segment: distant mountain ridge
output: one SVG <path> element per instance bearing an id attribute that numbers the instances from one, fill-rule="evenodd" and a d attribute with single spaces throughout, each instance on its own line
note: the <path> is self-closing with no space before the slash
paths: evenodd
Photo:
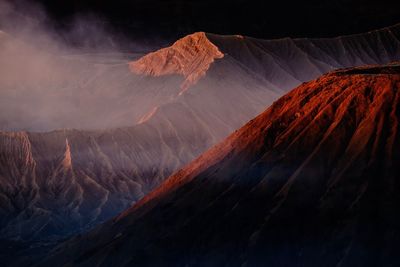
<path id="1" fill-rule="evenodd" d="M 205 74 L 211 62 L 215 59 L 220 58 L 224 55 L 232 58 L 278 88 L 288 90 L 296 86 L 301 82 L 309 81 L 333 69 L 371 64 L 384 64 L 399 58 L 400 36 L 400 24 L 362 34 L 357 34 L 332 38 L 302 38 L 298 39 L 288 38 L 273 40 L 263 40 L 239 35 L 223 36 L 209 33 L 199 32 L 189 35 L 179 40 L 171 46 L 149 54 L 136 61 L 129 63 L 133 72 L 155 76 L 161 76 L 171 74 L 183 74 L 182 66 L 186 64 L 181 62 L 176 58 L 185 58 L 185 52 L 188 56 L 197 53 L 199 57 L 198 62 L 205 62 L 206 68 L 192 69 L 187 69 L 185 74 L 198 71 Z M 185 87 L 192 85 L 201 77 L 197 76 L 191 83 L 186 83 Z M 196 59 L 195 56 L 188 61 Z"/>
<path id="2" fill-rule="evenodd" d="M 258 79 L 267 90 L 287 91 L 303 82 L 308 81 L 336 68 L 349 67 L 370 64 L 381 64 L 400 59 L 400 23 L 393 26 L 362 34 L 322 39 L 294 39 L 262 40 L 237 35 L 227 36 L 199 32 L 178 40 L 176 44 L 145 56 L 136 54 L 108 55 L 59 55 L 47 53 L 6 35 L 0 41 L 0 64 L 7 67 L 3 69 L 4 73 L 0 78 L 0 85 L 3 89 L 0 93 L 0 130 L 10 130 L 49 131 L 54 129 L 71 128 L 90 130 L 130 126 L 134 125 L 146 114 L 158 107 L 168 103 L 182 92 L 181 87 L 186 88 L 192 86 L 203 77 L 207 81 L 207 74 L 215 64 L 241 68 L 246 72 L 244 79 Z M 198 71 L 192 72 L 195 67 L 199 67 Z M 153 76 L 157 73 L 156 77 L 151 78 L 145 74 Z M 190 64 L 183 69 L 182 64 Z M 131 72 L 129 66 L 138 73 Z"/>
<path id="3" fill-rule="evenodd" d="M 302 38 L 298 39 L 288 38 L 273 40 L 262 40 L 250 37 L 236 36 L 222 36 L 211 34 L 207 34 L 209 40 L 217 46 L 223 53 L 228 55 L 283 90 L 289 90 L 300 83 L 314 79 L 327 72 L 338 68 L 358 66 L 370 64 L 383 64 L 399 59 L 400 39 L 400 23 L 392 26 L 366 33 L 343 36 L 332 38 Z"/>

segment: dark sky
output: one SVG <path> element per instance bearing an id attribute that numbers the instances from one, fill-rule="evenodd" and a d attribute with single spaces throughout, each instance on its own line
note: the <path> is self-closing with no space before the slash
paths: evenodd
<path id="1" fill-rule="evenodd" d="M 172 39 L 196 31 L 203 31 L 224 34 L 240 34 L 263 38 L 273 38 L 289 36 L 294 37 L 325 37 L 362 32 L 398 23 L 400 22 L 400 0 L 382 0 L 378 1 L 366 0 L 319 0 L 299 1 L 279 0 L 273 1 L 225 0 L 111 0 L 29 0 L 32 2 L 41 3 L 58 25 L 65 26 L 76 14 L 89 14 L 98 16 L 127 34 L 148 36 L 157 35 Z M 19 4 L 20 11 L 24 13 L 24 4 Z"/>

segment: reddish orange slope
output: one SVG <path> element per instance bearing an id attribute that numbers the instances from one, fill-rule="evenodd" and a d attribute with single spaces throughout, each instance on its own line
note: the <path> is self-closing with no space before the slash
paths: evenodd
<path id="1" fill-rule="evenodd" d="M 388 141 L 386 149 L 389 157 L 393 155 L 393 139 L 397 134 L 397 126 L 396 110 L 399 99 L 397 91 L 400 86 L 400 67 L 394 64 L 386 67 L 372 66 L 339 70 L 323 76 L 316 80 L 303 84 L 277 101 L 268 109 L 241 129 L 232 134 L 226 141 L 216 146 L 170 178 L 159 188 L 144 198 L 138 205 L 131 208 L 136 210 L 143 204 L 176 186 L 189 181 L 204 170 L 227 157 L 238 157 L 242 159 L 244 155 L 254 156 L 255 154 L 264 153 L 264 158 L 267 154 L 263 150 L 273 150 L 274 154 L 281 153 L 284 158 L 292 157 L 303 159 L 302 155 L 309 149 L 314 148 L 318 150 L 309 152 L 317 153 L 330 138 L 331 154 L 332 160 L 336 160 L 335 150 L 346 141 L 347 148 L 341 156 L 349 156 L 355 153 L 359 155 L 374 135 L 379 134 L 374 138 L 380 138 L 383 130 L 391 132 L 393 136 Z M 384 114 L 389 115 L 389 123 L 387 129 L 383 129 L 383 119 Z M 391 108 L 391 112 L 382 109 Z M 343 165 L 350 162 L 343 161 Z M 394 162 L 391 158 L 388 163 Z M 123 214 L 129 214 L 128 210 Z M 291 155 L 287 155 L 289 150 Z"/>

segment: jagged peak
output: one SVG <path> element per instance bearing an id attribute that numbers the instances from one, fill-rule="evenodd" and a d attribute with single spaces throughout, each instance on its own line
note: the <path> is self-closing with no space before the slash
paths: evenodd
<path id="1" fill-rule="evenodd" d="M 196 33 L 186 36 L 178 40 L 171 46 L 148 54 L 136 61 L 129 63 L 130 68 L 133 73 L 155 76 L 159 76 L 176 74 L 184 76 L 185 79 L 181 85 L 181 94 L 191 86 L 197 83 L 198 80 L 205 75 L 210 66 L 215 61 L 213 60 L 221 58 L 225 55 L 209 40 L 204 32 L 196 32 Z"/>
<path id="2" fill-rule="evenodd" d="M 65 142 L 65 150 L 64 157 L 62 163 L 63 167 L 66 169 L 71 167 L 72 165 L 72 160 L 70 148 L 69 142 L 67 137 L 66 139 Z"/>

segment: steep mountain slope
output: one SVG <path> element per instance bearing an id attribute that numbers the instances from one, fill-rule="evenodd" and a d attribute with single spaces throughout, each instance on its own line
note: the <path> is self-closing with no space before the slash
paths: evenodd
<path id="1" fill-rule="evenodd" d="M 0 238 L 15 239 L 53 239 L 84 230 L 115 215 L 145 195 L 172 173 L 224 138 L 267 107 L 288 88 L 338 66 L 356 65 L 366 62 L 380 62 L 400 59 L 399 32 L 400 25 L 363 35 L 320 40 L 286 40 L 265 41 L 239 36 L 221 36 L 198 33 L 183 38 L 168 48 L 157 51 L 135 61 L 136 55 L 61 56 L 40 52 L 23 44 L 12 46 L 7 45 L 1 51 L 1 71 L 8 75 L 0 75 L 0 124 L 3 129 L 27 129 L 42 130 L 58 128 L 76 128 L 80 130 L 61 130 L 45 133 L 38 133 L 26 131 L 0 133 L 0 193 L 1 199 Z M 131 127 L 116 128 L 123 125 Z"/>
<path id="2" fill-rule="evenodd" d="M 242 128 L 166 180 L 162 185 L 115 219 L 95 229 L 86 235 L 69 240 L 54 250 L 51 257 L 38 266 L 262 266 L 397 266 L 400 262 L 396 247 L 400 245 L 399 187 L 400 133 L 400 63 L 384 66 L 373 66 L 335 71 L 313 81 L 303 84 L 278 100 L 269 108 Z"/>

